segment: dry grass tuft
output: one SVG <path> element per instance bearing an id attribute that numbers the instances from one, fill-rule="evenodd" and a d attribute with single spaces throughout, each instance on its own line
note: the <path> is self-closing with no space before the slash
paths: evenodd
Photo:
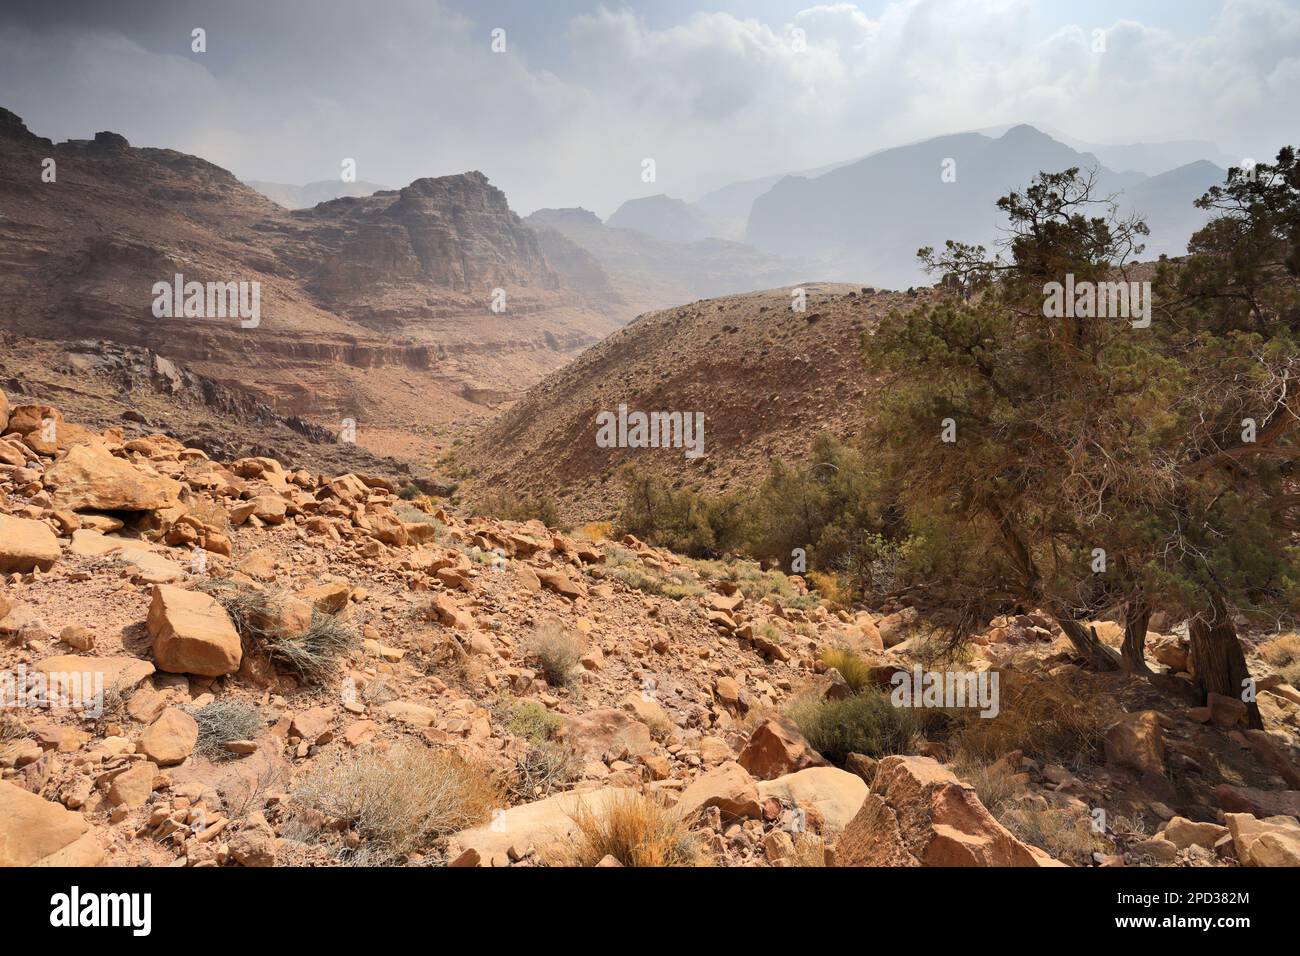
<path id="1" fill-rule="evenodd" d="M 583 642 L 579 636 L 569 633 L 557 624 L 548 624 L 540 627 L 531 635 L 523 641 L 523 649 L 527 657 L 536 661 L 550 684 L 556 686 L 566 686 L 570 681 L 583 653 Z"/>
<path id="2" fill-rule="evenodd" d="M 640 794 L 626 793 L 613 798 L 598 814 L 582 804 L 570 815 L 579 832 L 547 851 L 547 861 L 554 865 L 588 867 L 594 866 L 607 856 L 611 856 L 627 867 L 680 867 L 705 865 L 707 856 L 700 842 L 681 815 Z"/>
<path id="3" fill-rule="evenodd" d="M 1086 676 L 1069 682 L 1002 671 L 1000 683 L 1000 712 L 990 719 L 968 714 L 956 734 L 956 749 L 982 761 L 991 762 L 1016 749 L 1042 762 L 1058 762 L 1070 765 L 1094 761 L 1102 756 L 1105 730 L 1122 714 L 1113 697 L 1103 686 Z"/>
<path id="4" fill-rule="evenodd" d="M 819 658 L 828 667 L 837 670 L 854 693 L 861 693 L 871 685 L 871 667 L 865 660 L 847 648 L 829 647 L 823 649 Z"/>
<path id="5" fill-rule="evenodd" d="M 1300 687 L 1300 634 L 1291 633 L 1277 638 L 1262 646 L 1260 652 L 1265 661 L 1274 667 L 1288 684 L 1294 687 Z"/>
<path id="6" fill-rule="evenodd" d="M 222 697 L 191 713 L 200 729 L 196 749 L 201 755 L 213 760 L 226 759 L 235 756 L 224 750 L 223 746 L 227 741 L 252 739 L 265 729 L 266 721 L 259 707 L 250 701 L 233 697 Z"/>
<path id="7" fill-rule="evenodd" d="M 300 782 L 292 794 L 295 805 L 321 813 L 350 827 L 366 841 L 364 858 L 371 863 L 390 863 L 426 847 L 436 839 L 486 820 L 492 808 L 504 804 L 500 792 L 488 773 L 448 750 L 433 750 L 418 744 L 402 743 L 385 752 L 370 749 L 312 769 Z"/>

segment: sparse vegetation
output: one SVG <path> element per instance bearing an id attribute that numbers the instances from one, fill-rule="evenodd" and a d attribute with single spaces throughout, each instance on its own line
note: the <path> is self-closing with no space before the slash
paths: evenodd
<path id="1" fill-rule="evenodd" d="M 1096 683 L 1096 678 L 1083 678 L 1067 685 L 1049 678 L 1018 675 L 1003 671 L 1000 682 L 1000 709 L 997 717 L 987 718 L 967 715 L 954 731 L 954 742 L 958 750 L 975 760 L 993 761 L 1015 749 L 1035 759 L 1073 764 L 1101 758 L 1105 730 L 1121 713 L 1120 707 Z"/>
<path id="2" fill-rule="evenodd" d="M 579 769 L 573 751 L 569 748 L 548 740 L 531 744 L 517 760 L 515 768 L 515 780 L 511 794 L 520 801 L 536 800 L 565 789 L 577 778 Z"/>
<path id="3" fill-rule="evenodd" d="M 821 661 L 829 668 L 834 668 L 844 678 L 845 682 L 855 694 L 860 694 L 871 685 L 871 669 L 869 664 L 857 654 L 846 648 L 829 647 L 823 649 L 820 655 Z"/>
<path id="4" fill-rule="evenodd" d="M 28 733 L 26 725 L 14 715 L 0 711 L 0 743 L 5 743 L 26 737 Z"/>
<path id="5" fill-rule="evenodd" d="M 645 796 L 634 793 L 626 793 L 613 797 L 598 813 L 578 802 L 571 816 L 578 830 L 574 836 L 549 849 L 547 860 L 556 865 L 591 867 L 610 855 L 625 867 L 677 867 L 702 865 L 706 860 L 701 844 L 679 813 L 664 807 Z"/>
<path id="6" fill-rule="evenodd" d="M 997 818 L 1012 834 L 1022 841 L 1044 850 L 1058 860 L 1077 866 L 1092 866 L 1092 852 L 1104 847 L 1093 833 L 1087 815 L 1062 808 L 1021 803 L 1004 808 Z"/>
<path id="7" fill-rule="evenodd" d="M 1300 634 L 1291 633 L 1281 636 L 1264 645 L 1260 650 L 1264 660 L 1274 667 L 1287 683 L 1293 687 L 1300 687 Z"/>
<path id="8" fill-rule="evenodd" d="M 480 496 L 471 508 L 471 514 L 494 517 L 498 519 L 524 522 L 532 520 L 538 520 L 549 528 L 556 528 L 566 531 L 570 530 L 570 526 L 563 521 L 556 503 L 547 496 L 523 496 L 514 494 L 504 490 L 495 490 Z"/>
<path id="9" fill-rule="evenodd" d="M 556 686 L 566 686 L 570 681 L 583 653 L 583 642 L 580 637 L 567 631 L 558 624 L 550 623 L 537 628 L 523 643 L 524 652 L 528 658 L 536 661 L 549 683 Z"/>
<path id="10" fill-rule="evenodd" d="M 351 621 L 313 609 L 309 626 L 300 635 L 285 635 L 267 627 L 265 623 L 275 619 L 277 603 L 286 599 L 288 595 L 277 589 L 260 589 L 229 579 L 214 578 L 200 583 L 199 587 L 211 594 L 222 604 L 240 636 L 264 654 L 277 669 L 288 672 L 309 685 L 319 685 L 335 673 L 342 658 L 356 645 L 358 638 L 356 627 Z"/>
<path id="11" fill-rule="evenodd" d="M 499 698 L 493 709 L 498 721 L 504 723 L 510 732 L 535 744 L 542 743 L 551 740 L 563 725 L 564 719 L 534 700 L 504 696 Z"/>
<path id="12" fill-rule="evenodd" d="M 209 759 L 224 759 L 232 756 L 222 747 L 227 741 L 253 739 L 266 728 L 266 721 L 260 709 L 255 703 L 245 699 L 231 696 L 224 696 L 192 712 L 199 729 L 196 751 Z"/>
<path id="13" fill-rule="evenodd" d="M 911 708 L 894 707 L 887 694 L 873 690 L 839 700 L 824 700 L 811 693 L 794 698 L 787 709 L 787 713 L 813 748 L 829 760 L 841 765 L 850 753 L 859 753 L 874 757 L 910 752 L 921 732 L 920 722 Z"/>
<path id="14" fill-rule="evenodd" d="M 384 752 L 372 749 L 342 757 L 332 764 L 320 763 L 301 779 L 291 795 L 298 806 L 316 811 L 351 828 L 365 841 L 363 860 L 376 864 L 394 863 L 416 851 L 427 849 L 435 839 L 486 820 L 492 807 L 501 805 L 501 795 L 488 773 L 451 751 L 431 749 L 414 743 L 401 743 Z"/>

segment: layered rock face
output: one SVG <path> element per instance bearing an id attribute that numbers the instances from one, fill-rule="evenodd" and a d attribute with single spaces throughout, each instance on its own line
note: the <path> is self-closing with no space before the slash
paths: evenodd
<path id="1" fill-rule="evenodd" d="M 113 132 L 57 144 L 32 134 L 15 114 L 0 108 L 0 264 L 7 278 L 0 291 L 0 327 L 54 340 L 96 338 L 151 349 L 222 385 L 247 390 L 279 412 L 337 424 L 340 418 L 383 420 L 392 432 L 418 432 L 413 409 L 454 421 L 489 413 L 485 404 L 512 397 L 630 318 L 600 279 L 600 266 L 561 236 L 549 236 L 546 247 L 562 259 L 585 261 L 582 285 L 569 286 L 549 262 L 540 237 L 509 209 L 505 195 L 478 172 L 417 180 L 404 189 L 324 202 L 312 209 L 290 213 L 212 163 L 168 149 L 136 148 Z M 257 283 L 260 306 L 255 324 L 226 315 L 156 318 L 154 285 L 179 276 L 187 283 Z M 357 441 L 376 438 L 363 428 Z"/>

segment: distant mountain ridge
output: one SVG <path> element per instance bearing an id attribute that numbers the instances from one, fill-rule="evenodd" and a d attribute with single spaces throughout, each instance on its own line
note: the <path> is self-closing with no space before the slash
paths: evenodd
<path id="1" fill-rule="evenodd" d="M 57 144 L 31 133 L 19 117 L 0 108 L 0 257 L 6 280 L 0 287 L 0 327 L 48 340 L 100 339 L 153 350 L 224 386 L 244 389 L 282 414 L 312 417 L 336 428 L 343 416 L 357 420 L 358 442 L 383 453 L 429 454 L 444 446 L 411 439 L 489 412 L 631 318 L 627 306 L 602 281 L 600 265 L 558 234 L 543 238 L 510 210 L 506 197 L 479 172 L 416 180 L 402 189 L 330 200 L 305 210 L 287 211 L 213 163 L 172 150 L 134 147 L 111 131 Z M 153 284 L 181 274 L 186 282 L 257 284 L 261 313 L 254 325 L 219 317 L 160 318 L 153 313 Z M 589 278 L 577 286 L 566 281 L 574 262 L 583 262 Z M 56 162 L 56 180 L 41 181 L 46 158 Z"/>
<path id="2" fill-rule="evenodd" d="M 1003 222 L 994 205 L 998 197 L 1026 185 L 1039 171 L 1059 171 L 1073 166 L 1096 171 L 1097 198 L 1114 195 L 1122 215 L 1137 210 L 1152 228 L 1143 258 L 1185 253 L 1187 238 L 1208 218 L 1192 204 L 1209 186 L 1222 181 L 1227 172 L 1208 162 L 1195 162 L 1153 177 L 1139 172 L 1110 170 L 1094 154 L 1078 151 L 1023 123 L 994 138 L 981 133 L 957 133 L 877 153 L 813 178 L 786 176 L 753 202 L 745 240 L 758 249 L 778 255 L 814 258 L 823 266 L 817 277 L 841 281 L 863 281 L 896 288 L 932 282 L 920 269 L 914 254 L 922 246 L 940 246 L 948 239 L 993 246 Z"/>
<path id="3" fill-rule="evenodd" d="M 594 213 L 580 208 L 537 210 L 523 220 L 544 236 L 552 232 L 585 251 L 599 266 L 621 298 L 637 313 L 703 299 L 796 283 L 810 276 L 808 263 L 762 252 L 742 243 L 713 238 L 684 241 L 663 240 L 634 229 L 620 228 L 602 222 Z M 584 271 L 570 275 L 569 281 L 576 286 L 591 281 Z M 569 259 L 549 250 L 546 257 L 555 264 Z"/>

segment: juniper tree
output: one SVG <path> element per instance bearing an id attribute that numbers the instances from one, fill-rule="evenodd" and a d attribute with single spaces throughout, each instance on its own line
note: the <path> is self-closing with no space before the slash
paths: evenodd
<path id="1" fill-rule="evenodd" d="M 1096 667 L 1144 670 L 1143 643 L 1152 606 L 1189 614 L 1201 692 L 1240 694 L 1246 666 L 1227 609 L 1276 612 L 1289 608 L 1296 575 L 1290 540 L 1293 508 L 1300 505 L 1290 486 L 1292 424 L 1297 420 L 1295 371 L 1297 203 L 1295 154 L 1283 149 L 1276 166 L 1260 166 L 1251 177 L 1237 170 L 1198 203 L 1218 214 L 1193 240 L 1189 258 L 1160 268 L 1133 266 L 1147 228 L 1138 219 L 1120 219 L 1114 200 L 1097 196 L 1094 180 L 1075 169 L 1038 175 L 1028 188 L 999 200 L 1009 227 L 998 253 L 950 242 L 942 253 L 923 248 L 920 258 L 945 279 L 934 301 L 883 320 L 867 352 L 876 414 L 869 437 L 911 528 L 931 550 L 930 596 L 966 609 L 968 619 L 1023 602 L 1052 612 L 1080 653 Z M 1069 278 L 1079 287 L 1153 278 L 1156 303 L 1149 328 L 1121 314 L 1043 313 L 1049 285 Z M 1125 641 L 1120 655 L 1101 643 L 1084 622 L 1106 608 L 1124 607 Z M 1242 440 L 1243 420 L 1253 418 L 1260 430 L 1255 442 Z"/>

